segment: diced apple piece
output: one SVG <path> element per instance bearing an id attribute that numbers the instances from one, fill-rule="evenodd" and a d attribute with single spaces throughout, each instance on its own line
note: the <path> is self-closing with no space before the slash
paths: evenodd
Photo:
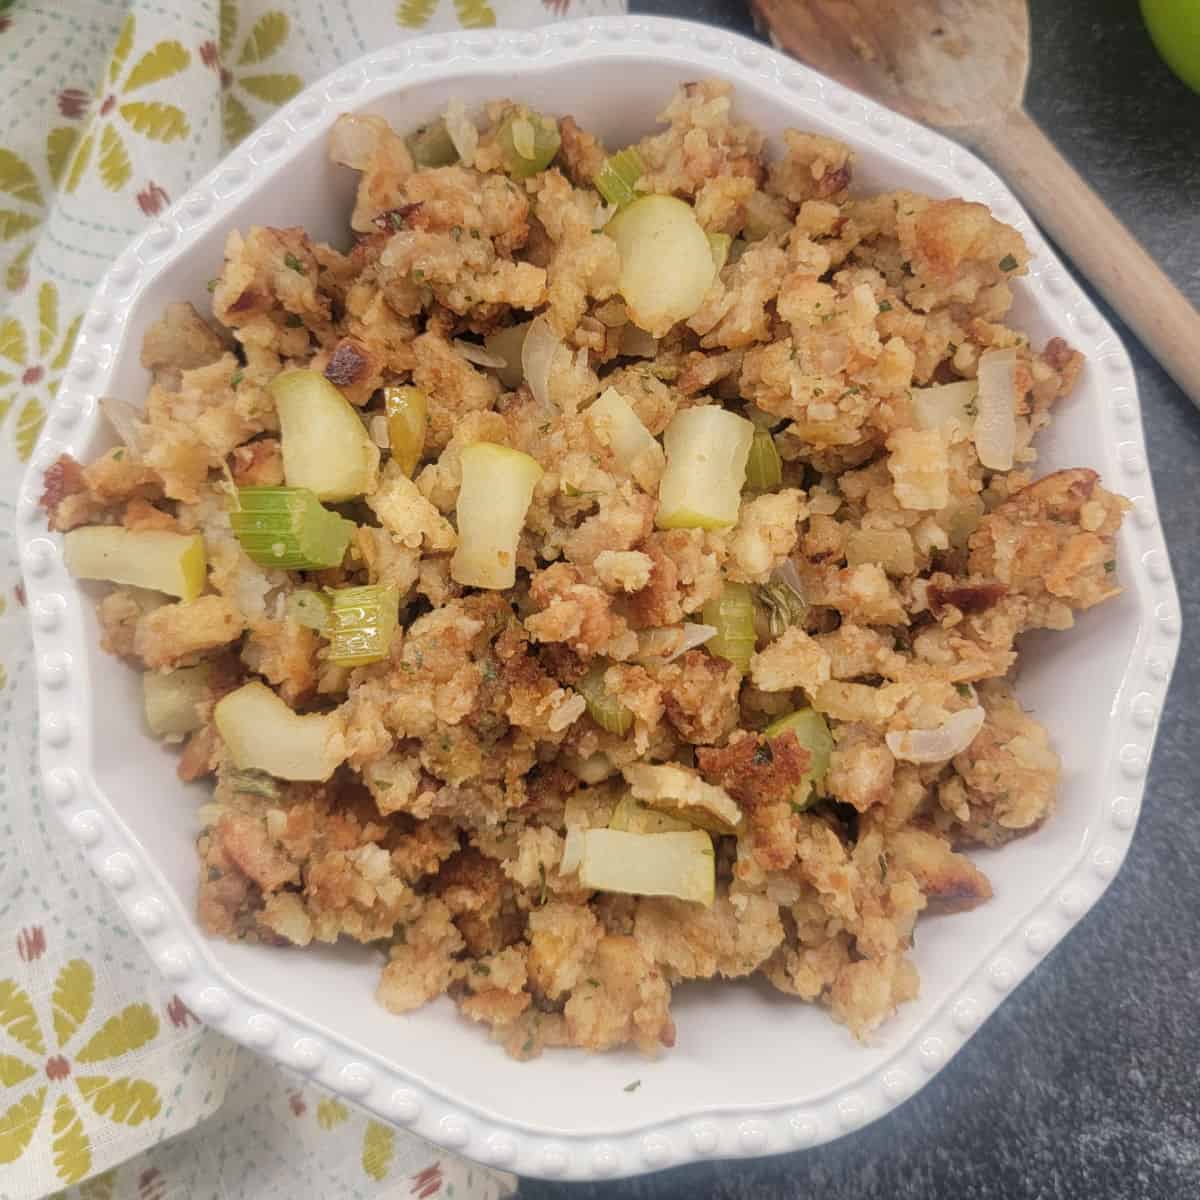
<path id="1" fill-rule="evenodd" d="M 711 906 L 715 893 L 715 854 L 710 836 L 702 831 L 643 834 L 607 829 L 590 829 L 582 833 L 582 855 L 578 878 L 583 886 L 595 890 L 647 896 L 667 896 Z"/>
<path id="2" fill-rule="evenodd" d="M 604 230 L 616 243 L 621 262 L 619 288 L 635 324 L 655 337 L 662 337 L 678 322 L 690 318 L 700 307 L 717 273 L 711 246 L 691 207 L 678 198 L 653 194 L 636 200 L 614 217 Z"/>
<path id="3" fill-rule="evenodd" d="M 706 782 L 693 770 L 674 764 L 633 763 L 623 768 L 623 773 L 634 798 L 655 809 L 687 821 L 693 825 L 723 835 L 735 835 L 742 821 L 742 812 L 737 804 L 723 788 Z"/>
<path id="4" fill-rule="evenodd" d="M 280 423 L 284 475 L 288 486 L 308 488 L 322 501 L 345 501 L 370 491 L 378 466 L 379 454 L 357 413 L 337 388 L 316 371 L 298 370 L 279 375 L 271 382 L 269 389 L 275 401 Z"/>
<path id="5" fill-rule="evenodd" d="M 203 723 L 197 706 L 209 696 L 209 664 L 201 664 L 193 667 L 182 668 L 164 674 L 151 671 L 143 674 L 144 708 L 147 723 L 155 736 L 163 739 L 176 740 L 201 727 Z"/>
<path id="6" fill-rule="evenodd" d="M 586 419 L 597 439 L 611 448 L 620 464 L 626 467 L 639 485 L 651 492 L 659 483 L 664 469 L 665 459 L 662 447 L 646 428 L 626 398 L 614 388 L 609 387 L 595 400 L 586 413 Z"/>
<path id="7" fill-rule="evenodd" d="M 648 808 L 627 793 L 617 804 L 608 826 L 614 830 L 645 834 L 652 834 L 672 832 L 685 832 L 697 828 L 694 824 L 675 816 Z"/>
<path id="8" fill-rule="evenodd" d="M 269 687 L 255 680 L 222 697 L 213 710 L 218 731 L 238 768 L 260 770 L 281 779 L 299 781 L 326 781 L 347 755 L 340 720 L 335 714 L 297 714 Z"/>
<path id="9" fill-rule="evenodd" d="M 457 503 L 458 545 L 451 562 L 451 577 L 462 585 L 492 589 L 504 589 L 514 586 L 515 580 L 517 546 L 535 486 L 544 474 L 540 465 L 529 455 L 502 445 L 480 442 L 465 447 L 460 454 L 462 480 Z"/>
<path id="10" fill-rule="evenodd" d="M 64 558 L 68 570 L 75 578 L 101 580 L 162 592 L 187 601 L 196 599 L 202 592 L 206 579 L 206 556 L 203 538 L 199 533 L 186 535 L 162 530 L 130 530 L 117 526 L 83 526 L 64 534 Z"/>
<path id="11" fill-rule="evenodd" d="M 666 466 L 659 489 L 659 505 L 656 522 L 660 528 L 692 528 L 715 529 L 728 528 L 736 523 L 754 429 L 752 422 L 717 405 L 702 405 L 676 412 L 665 432 Z"/>

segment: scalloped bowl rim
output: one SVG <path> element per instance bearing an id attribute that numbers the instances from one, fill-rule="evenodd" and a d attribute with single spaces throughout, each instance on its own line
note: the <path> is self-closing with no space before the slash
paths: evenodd
<path id="1" fill-rule="evenodd" d="M 43 791 L 157 963 L 192 1009 L 215 1028 L 436 1143 L 490 1164 L 534 1176 L 583 1180 L 630 1175 L 702 1158 L 748 1156 L 799 1149 L 843 1135 L 891 1110 L 927 1082 L 1105 890 L 1124 858 L 1135 826 L 1154 736 L 1180 640 L 1179 606 L 1147 469 L 1136 387 L 1129 358 L 1111 328 L 1054 256 L 1010 192 L 984 163 L 948 140 L 876 105 L 765 47 L 715 28 L 664 18 L 620 17 L 570 22 L 534 30 L 439 35 L 388 46 L 334 71 L 280 110 L 122 253 L 94 294 L 58 399 L 20 491 L 16 524 L 32 622 L 40 716 L 39 749 Z M 352 1044 L 353 1032 L 317 1026 L 242 983 L 215 961 L 193 918 L 96 781 L 88 736 L 78 733 L 92 713 L 87 672 L 72 681 L 74 656 L 83 654 L 81 593 L 64 571 L 58 537 L 48 534 L 37 502 L 44 468 L 97 429 L 98 402 L 121 351 L 126 313 L 149 283 L 205 231 L 217 227 L 256 174 L 288 147 L 322 139 L 334 115 L 396 92 L 481 72 L 545 72 L 606 57 L 680 66 L 729 78 L 735 85 L 775 89 L 774 103 L 798 123 L 820 111 L 846 139 L 879 158 L 916 165 L 952 193 L 984 200 L 1023 232 L 1035 254 L 1035 267 L 1020 286 L 1039 308 L 1052 308 L 1103 379 L 1103 438 L 1114 450 L 1118 489 L 1135 498 L 1119 547 L 1138 621 L 1103 744 L 1105 787 L 1086 838 L 1036 905 L 1022 912 L 955 993 L 946 996 L 881 1059 L 804 1103 L 724 1104 L 710 1097 L 684 1100 L 678 1113 L 662 1120 L 647 1109 L 598 1133 L 564 1133 L 552 1113 L 543 1121 L 516 1120 L 444 1092 L 396 1063 Z"/>

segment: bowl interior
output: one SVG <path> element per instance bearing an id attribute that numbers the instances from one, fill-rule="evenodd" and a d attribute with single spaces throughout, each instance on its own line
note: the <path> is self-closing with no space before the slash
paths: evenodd
<path id="1" fill-rule="evenodd" d="M 349 946 L 300 952 L 206 942 L 206 952 L 233 983 L 323 1028 L 361 1055 L 393 1063 L 460 1105 L 521 1126 L 572 1134 L 609 1134 L 690 1112 L 809 1102 L 874 1071 L 955 993 L 992 947 L 1037 905 L 1084 851 L 1102 794 L 1111 721 L 1141 626 L 1139 598 L 1134 592 L 1082 618 L 1072 632 L 1031 638 L 1024 647 L 1018 693 L 1049 728 L 1064 765 L 1058 812 L 1044 829 L 999 853 L 978 855 L 995 888 L 995 900 L 972 913 L 921 921 L 916 952 L 923 993 L 867 1046 L 858 1045 L 823 1012 L 787 999 L 756 983 L 692 984 L 675 991 L 678 1046 L 654 1063 L 628 1052 L 593 1057 L 558 1050 L 529 1065 L 511 1062 L 444 1000 L 405 1018 L 390 1017 L 372 1000 L 381 958 L 371 949 Z M 136 674 L 99 651 L 95 618 L 86 605 L 86 655 L 92 693 L 90 745 L 96 780 L 190 913 L 196 888 L 195 810 L 206 789 L 177 782 L 174 757 L 144 733 L 139 719 L 140 687 Z M 218 272 L 225 233 L 254 224 L 297 225 L 338 245 L 346 246 L 354 177 L 327 163 L 323 136 L 281 154 L 222 221 L 158 273 L 125 316 L 125 335 L 107 391 L 139 405 L 149 381 L 137 358 L 142 335 L 169 300 L 188 299 L 208 312 L 207 280 Z M 475 66 L 459 77 L 408 87 L 400 76 L 392 92 L 365 107 L 407 128 L 439 112 L 453 95 L 472 105 L 509 95 L 550 112 L 571 114 L 616 147 L 647 131 L 676 84 L 696 76 L 696 67 L 613 51 L 585 63 L 529 68 L 519 76 Z M 943 155 L 923 157 L 895 134 L 840 130 L 824 102 L 760 82 L 739 84 L 737 110 L 776 141 L 791 125 L 848 139 L 858 152 L 855 188 L 861 193 L 899 187 L 950 195 Z M 1043 468 L 1088 464 L 1115 478 L 1115 449 L 1102 433 L 1100 373 L 1089 368 L 1041 446 Z M 1037 343 L 1057 333 L 1072 339 L 1070 321 L 1020 283 L 1017 318 Z M 97 421 L 83 455 L 103 450 L 109 437 Z"/>

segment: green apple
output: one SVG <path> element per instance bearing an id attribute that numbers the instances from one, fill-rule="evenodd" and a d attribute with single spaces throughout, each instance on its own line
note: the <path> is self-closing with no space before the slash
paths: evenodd
<path id="1" fill-rule="evenodd" d="M 1156 47 L 1168 65 L 1182 81 L 1195 91 L 1200 92 L 1200 0 L 1141 0 L 1143 17 Z"/>

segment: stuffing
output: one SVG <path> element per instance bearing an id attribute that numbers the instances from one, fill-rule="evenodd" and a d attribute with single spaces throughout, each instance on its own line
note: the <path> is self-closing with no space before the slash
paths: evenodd
<path id="1" fill-rule="evenodd" d="M 498 98 L 471 115 L 456 101 L 446 115 L 463 155 L 445 144 L 442 125 L 400 130 L 378 115 L 342 115 L 331 129 L 329 159 L 355 190 L 344 251 L 292 226 L 229 232 L 207 310 L 169 303 L 143 336 L 146 393 L 103 402 L 121 442 L 83 464 L 64 454 L 45 470 L 41 506 L 80 574 L 109 580 L 96 601 L 99 643 L 180 703 L 177 776 L 211 792 L 199 810 L 197 918 L 211 936 L 298 948 L 347 940 L 386 949 L 377 1002 L 401 1015 L 444 995 L 505 1052 L 524 1061 L 555 1047 L 658 1053 L 676 1042 L 670 991 L 687 980 L 760 976 L 787 998 L 820 1005 L 854 1037 L 865 1038 L 920 989 L 911 954 L 920 917 L 986 904 L 993 888 L 969 853 L 1032 834 L 1053 816 L 1061 766 L 1048 734 L 1012 690 L 1022 632 L 1070 629 L 1076 613 L 1120 594 L 1116 536 L 1128 505 L 1084 466 L 1039 475 L 1037 438 L 1080 375 L 1083 357 L 1059 336 L 1036 349 L 1008 316 L 1031 255 L 1020 234 L 974 201 L 864 190 L 849 146 L 813 131 L 785 130 L 776 146 L 738 116 L 729 83 L 684 82 L 633 150 L 643 166 L 619 225 L 596 187 L 609 151 L 580 121 Z M 1013 469 L 983 464 L 969 385 L 996 350 L 1013 360 Z M 287 405 L 304 395 L 313 420 L 292 422 Z M 699 249 L 681 262 L 674 236 Z"/>

